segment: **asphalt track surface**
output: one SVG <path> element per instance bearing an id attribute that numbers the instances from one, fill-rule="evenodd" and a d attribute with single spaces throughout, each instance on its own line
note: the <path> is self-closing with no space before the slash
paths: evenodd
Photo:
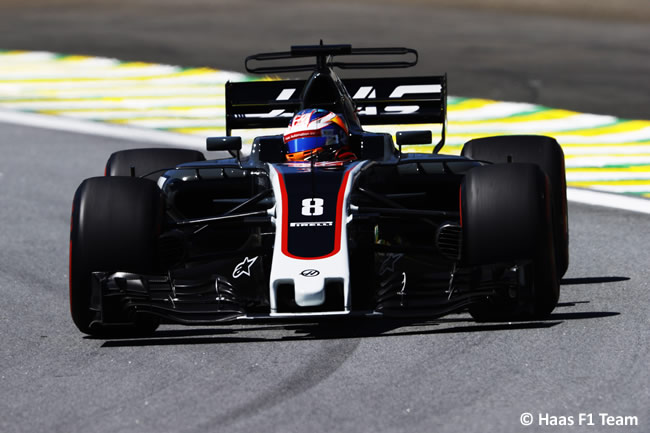
<path id="1" fill-rule="evenodd" d="M 463 314 L 427 322 L 353 321 L 322 323 L 260 323 L 209 328 L 163 327 L 152 339 L 84 339 L 69 319 L 67 300 L 67 255 L 70 206 L 74 190 L 83 178 L 100 174 L 110 152 L 137 145 L 126 141 L 0 124 L 0 291 L 4 300 L 0 313 L 0 432 L 186 432 L 311 431 L 472 432 L 565 431 L 562 427 L 538 426 L 538 415 L 573 416 L 577 425 L 579 413 L 592 413 L 596 426 L 573 427 L 569 431 L 649 431 L 650 419 L 648 275 L 648 215 L 570 204 L 571 264 L 563 283 L 560 304 L 548 320 L 529 323 L 477 324 Z M 648 70 L 647 47 L 630 41 L 644 32 L 636 24 L 570 20 L 552 17 L 513 17 L 489 12 L 481 16 L 500 20 L 504 36 L 498 41 L 486 38 L 483 43 L 499 45 L 504 53 L 525 49 L 530 40 L 521 20 L 530 20 L 541 30 L 553 20 L 568 21 L 566 38 L 574 42 L 581 34 L 604 55 L 616 55 L 620 62 L 604 62 L 595 76 L 616 70 L 624 78 L 609 84 L 617 98 L 634 87 L 636 76 Z M 305 36 L 308 25 L 299 23 L 276 38 L 251 37 L 229 44 L 212 41 L 212 64 L 223 58 L 225 68 L 238 64 L 243 55 L 257 50 L 281 48 Z M 583 67 L 594 54 L 584 47 L 570 52 L 543 51 L 545 62 L 558 68 L 565 63 Z M 576 104 L 595 108 L 599 106 L 588 89 L 599 81 L 576 76 L 563 84 L 572 90 Z M 639 417 L 637 427 L 602 427 L 598 413 Z M 609 115 L 630 111 L 631 117 L 648 117 L 641 104 L 629 108 L 623 99 L 613 99 Z M 380 32 L 357 37 L 353 42 L 394 43 L 398 37 Z M 418 28 L 399 25 L 403 45 L 418 45 Z M 473 11 L 447 11 L 446 19 L 458 18 L 456 25 L 479 20 Z M 472 62 L 467 72 L 485 70 L 485 77 L 499 77 L 485 58 Z M 171 50 L 170 63 L 191 64 L 192 55 Z M 517 87 L 496 86 L 503 99 L 518 99 Z M 93 38 L 87 38 L 85 53 L 107 54 Z M 520 423 L 521 413 L 534 413 L 535 425 L 524 428 Z M 59 51 L 79 52 L 71 41 L 60 41 Z M 117 51 L 127 45 L 117 32 L 113 42 Z M 190 34 L 184 41 L 190 54 L 195 41 Z M 244 25 L 243 18 L 235 14 L 231 26 Z M 139 48 L 143 60 L 153 60 L 149 51 Z M 358 19 L 365 9 L 352 3 L 347 9 L 358 9 Z M 610 24 L 619 32 L 597 32 Z M 532 40 L 551 38 L 540 30 Z M 561 104 L 552 91 L 546 97 Z M 341 34 L 333 43 L 347 39 Z M 3 14 L 2 27 L 9 21 Z"/>

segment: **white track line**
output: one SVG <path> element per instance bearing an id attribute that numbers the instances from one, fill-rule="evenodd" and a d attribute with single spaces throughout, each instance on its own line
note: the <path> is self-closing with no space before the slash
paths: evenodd
<path id="1" fill-rule="evenodd" d="M 120 139 L 137 141 L 152 144 L 188 147 L 201 150 L 205 149 L 205 137 L 139 128 L 101 123 L 83 120 L 52 116 L 33 113 L 17 112 L 0 109 L 0 122 L 16 124 L 33 127 L 51 129 L 76 133 L 96 135 Z M 575 202 L 650 214 L 650 200 L 582 189 L 568 188 L 567 193 L 568 200 Z"/>
<path id="2" fill-rule="evenodd" d="M 650 200 L 609 193 L 599 192 L 587 189 L 567 188 L 567 199 L 573 202 L 606 207 L 626 210 L 648 214 L 650 214 Z"/>
<path id="3" fill-rule="evenodd" d="M 33 113 L 17 112 L 0 109 L 0 121 L 15 124 L 33 127 L 51 129 L 82 134 L 88 134 L 155 144 L 189 147 L 205 151 L 205 137 L 177 133 L 109 124 Z"/>

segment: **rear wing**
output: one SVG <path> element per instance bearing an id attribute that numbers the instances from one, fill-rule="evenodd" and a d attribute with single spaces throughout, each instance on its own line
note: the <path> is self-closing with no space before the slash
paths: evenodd
<path id="1" fill-rule="evenodd" d="M 342 81 L 348 93 L 353 98 L 361 125 L 442 124 L 442 144 L 445 137 L 446 116 L 447 82 L 446 75 L 438 76 L 354 79 L 346 79 Z M 301 107 L 300 97 L 307 80 L 280 80 L 233 83 L 229 81 L 226 85 L 226 124 L 227 136 L 235 129 L 279 128 L 287 126 L 291 118 Z M 319 108 L 326 108 L 323 104 L 319 104 Z"/>

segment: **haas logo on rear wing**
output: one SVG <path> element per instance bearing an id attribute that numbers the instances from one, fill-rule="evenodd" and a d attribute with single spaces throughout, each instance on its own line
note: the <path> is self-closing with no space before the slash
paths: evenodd
<path id="1" fill-rule="evenodd" d="M 342 80 L 346 89 L 356 105 L 358 115 L 362 125 L 419 124 L 444 123 L 446 118 L 446 76 L 355 79 Z M 305 84 L 305 80 L 286 80 L 284 81 L 264 81 L 226 84 L 226 124 L 228 136 L 233 129 L 247 129 L 285 127 L 289 119 L 301 106 L 300 95 Z M 339 95 L 333 94 L 332 101 L 338 100 Z"/>
<path id="2" fill-rule="evenodd" d="M 441 84 L 413 84 L 409 85 L 399 85 L 389 94 L 388 99 L 398 99 L 407 104 L 405 100 L 408 96 L 429 95 L 438 95 L 438 101 L 440 97 L 442 86 Z M 377 99 L 377 90 L 372 86 L 360 86 L 352 98 L 357 102 L 358 116 L 376 116 L 380 114 L 378 105 L 372 105 L 372 99 Z M 384 105 L 382 114 L 388 115 L 393 114 L 410 114 L 417 113 L 422 107 L 415 103 L 423 101 L 415 99 L 413 104 L 391 105 Z"/>

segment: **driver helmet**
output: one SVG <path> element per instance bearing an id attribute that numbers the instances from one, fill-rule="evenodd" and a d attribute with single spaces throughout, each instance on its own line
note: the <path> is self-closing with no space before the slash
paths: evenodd
<path id="1" fill-rule="evenodd" d="M 338 154 L 343 148 L 347 148 L 348 140 L 348 128 L 343 118 L 335 113 L 322 109 L 304 109 L 294 115 L 284 136 L 286 159 L 290 161 L 304 161 L 313 159 L 324 160 L 336 159 Z"/>

